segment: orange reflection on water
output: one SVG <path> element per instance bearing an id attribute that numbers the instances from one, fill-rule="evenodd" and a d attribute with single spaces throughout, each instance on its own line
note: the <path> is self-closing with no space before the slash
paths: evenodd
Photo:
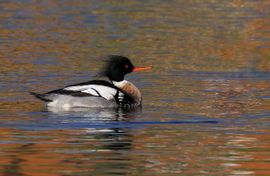
<path id="1" fill-rule="evenodd" d="M 265 130 L 265 118 L 258 116 L 269 112 L 269 80 L 252 74 L 259 72 L 268 72 L 270 68 L 269 33 L 270 25 L 268 15 L 270 1 L 245 1 L 241 0 L 221 1 L 214 0 L 202 1 L 193 0 L 187 1 L 122 1 L 121 3 L 114 1 L 70 1 L 62 2 L 51 0 L 47 1 L 8 1 L 0 3 L 1 12 L 0 33 L 1 40 L 0 65 L 0 98 L 1 123 L 0 133 L 2 141 L 0 148 L 2 156 L 0 163 L 0 175 L 66 175 L 113 174 L 118 175 L 181 175 L 212 174 L 216 175 L 233 174 L 244 174 L 248 175 L 269 174 L 268 163 L 269 131 Z M 160 122 L 186 119 L 193 120 L 202 117 L 224 119 L 233 123 L 225 125 L 221 122 L 208 126 L 204 124 L 158 125 L 148 125 L 130 130 L 125 128 L 96 130 L 92 128 L 71 130 L 68 125 L 75 125 L 78 114 L 74 114 L 74 122 L 60 122 L 52 125 L 67 123 L 67 129 L 38 131 L 34 125 L 25 130 L 20 129 L 21 125 L 47 118 L 51 121 L 65 117 L 49 112 L 43 112 L 43 103 L 28 94 L 29 91 L 45 92 L 69 84 L 84 81 L 94 78 L 94 74 L 102 64 L 100 57 L 107 54 L 117 54 L 129 56 L 135 64 L 154 65 L 154 70 L 149 73 L 134 74 L 127 77 L 136 83 L 142 91 L 144 98 L 144 107 L 143 114 L 126 114 L 130 121 L 156 121 Z M 234 77 L 238 73 L 245 73 L 244 77 Z M 105 114 L 94 113 L 95 119 Z M 8 129 L 5 124 L 18 124 Z M 232 120 L 243 120 L 243 124 Z M 251 114 L 254 119 L 245 117 Z M 86 123 L 90 120 L 85 118 Z"/>

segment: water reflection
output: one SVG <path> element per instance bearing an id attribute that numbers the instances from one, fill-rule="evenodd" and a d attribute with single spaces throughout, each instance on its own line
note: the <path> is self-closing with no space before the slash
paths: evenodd
<path id="1" fill-rule="evenodd" d="M 72 117 L 81 117 L 86 119 L 86 118 L 90 121 L 97 120 L 101 121 L 108 120 L 116 120 L 114 121 L 123 120 L 127 120 L 133 117 L 131 117 L 131 116 L 137 113 L 137 114 L 142 112 L 142 107 L 131 108 L 127 109 L 121 108 L 70 108 L 68 109 L 56 107 L 45 107 L 44 110 L 49 112 L 49 116 L 55 117 L 53 116 Z"/>
<path id="2" fill-rule="evenodd" d="M 138 107 L 133 109 L 111 108 L 78 108 L 66 109 L 58 108 L 46 107 L 43 112 L 33 113 L 36 115 L 42 116 L 42 118 L 31 119 L 29 122 L 13 123 L 6 124 L 6 125 L 22 129 L 29 130 L 33 129 L 40 130 L 45 130 L 68 129 L 88 129 L 103 128 L 107 129 L 121 127 L 121 128 L 128 127 L 133 127 L 128 123 L 136 117 L 140 116 L 142 113 L 142 108 Z M 99 130 L 95 131 L 98 132 Z"/>
<path id="3" fill-rule="evenodd" d="M 22 165 L 24 164 L 25 160 L 20 157 L 20 154 L 23 153 L 24 153 L 30 149 L 32 145 L 31 143 L 29 144 L 24 144 L 16 148 L 16 153 L 13 154 L 9 156 L 10 160 L 9 162 L 5 163 L 1 170 L 2 170 L 3 175 L 16 175 L 21 176 L 25 175 L 23 171 L 23 169 Z"/>
<path id="4" fill-rule="evenodd" d="M 51 175 L 56 171 L 60 174 L 74 175 L 75 174 L 100 174 L 125 175 L 129 172 L 131 165 L 131 159 L 129 155 L 132 145 L 133 137 L 128 129 L 112 128 L 110 129 L 102 129 L 94 130 L 92 129 L 84 130 L 76 134 L 67 131 L 64 133 L 60 131 L 54 131 L 54 133 L 59 133 L 51 137 L 53 140 L 47 139 L 43 135 L 43 140 L 37 139 L 28 139 L 21 144 L 13 144 L 2 145 L 2 149 L 6 146 L 6 150 L 14 153 L 9 155 L 5 151 L 1 163 L 5 163 L 1 167 L 2 173 L 8 175 L 28 175 L 28 173 L 37 174 L 41 172 Z M 67 138 L 60 141 L 54 140 L 61 135 L 67 136 L 65 137 Z"/>
<path id="5" fill-rule="evenodd" d="M 66 164 L 70 166 L 74 165 L 80 169 L 80 171 L 75 173 L 80 174 L 99 174 L 104 175 L 108 174 L 115 175 L 127 175 L 131 167 L 132 159 L 129 154 L 132 148 L 133 136 L 131 133 L 130 129 L 114 128 L 109 128 L 105 129 L 87 129 L 82 132 L 77 140 L 71 142 L 74 144 L 78 143 L 79 145 L 75 150 L 74 147 L 70 149 L 64 147 L 59 150 L 55 150 L 54 152 L 66 155 L 65 160 L 59 162 Z M 66 172 L 72 168 L 67 168 L 62 172 Z M 72 176 L 74 173 L 70 173 Z"/>
<path id="6" fill-rule="evenodd" d="M 130 129 L 118 128 L 110 128 L 112 129 L 107 129 L 107 131 L 105 132 L 97 133 L 93 136 L 101 141 L 101 143 L 98 150 L 95 152 L 107 153 L 107 156 L 102 156 L 101 159 L 98 155 L 94 157 L 96 157 L 102 160 L 102 162 L 95 162 L 95 164 L 93 164 L 93 168 L 96 172 L 100 174 L 103 173 L 104 175 L 108 174 L 115 175 L 127 175 L 129 172 L 132 166 L 132 159 L 130 155 L 132 149 L 133 141 L 133 136 Z M 93 134 L 92 132 L 89 134 Z"/>
<path id="7" fill-rule="evenodd" d="M 22 134 L 22 139 L 16 137 L 17 135 L 12 136 L 12 141 L 8 141 L 4 136 L 2 143 L 2 150 L 5 145 L 9 152 L 14 151 L 12 155 L 4 156 L 8 160 L 4 160 L 5 164 L 2 168 L 3 173 L 18 175 L 25 175 L 29 172 L 37 173 L 43 171 L 48 175 L 56 170 L 60 174 L 70 175 L 79 174 L 99 174 L 104 175 L 108 174 L 113 175 L 127 175 L 131 166 L 131 159 L 129 154 L 132 149 L 133 138 L 132 129 L 125 127 L 118 127 L 117 122 L 129 119 L 135 116 L 130 112 L 124 112 L 118 109 L 104 110 L 87 110 L 82 111 L 66 112 L 60 111 L 48 113 L 47 118 L 38 119 L 27 124 L 12 124 L 13 128 L 22 129 L 17 131 L 18 134 Z M 14 129 L 4 129 L 13 133 Z M 110 125 L 114 120 L 117 125 Z M 81 130 L 67 130 L 73 128 Z M 26 136 L 25 133 L 31 133 Z"/>
<path id="8" fill-rule="evenodd" d="M 205 107 L 204 107 L 208 112 L 207 116 L 226 117 L 237 117 L 241 116 L 244 112 L 247 112 L 247 108 L 249 110 L 256 105 L 256 100 L 254 97 L 255 89 L 248 85 L 245 85 L 245 82 L 240 80 L 232 80 L 216 79 L 214 80 L 206 80 L 205 82 L 206 88 L 205 86 L 205 91 L 206 91 L 210 101 L 205 102 Z M 252 100 L 254 102 L 252 102 L 248 100 Z"/>
<path id="9" fill-rule="evenodd" d="M 0 1 L 0 51 L 0 83 L 0 155 L 0 175 L 83 175 L 222 175 L 226 174 L 237 175 L 269 175 L 269 123 L 270 95 L 269 72 L 270 66 L 269 53 L 269 0 L 254 1 L 230 0 L 226 1 L 210 0 L 200 1 L 196 0 L 182 1 L 136 1 L 124 0 L 120 3 L 116 1 L 76 1 L 68 0 L 59 2 L 54 0 L 42 1 L 14 0 L 16 1 Z M 136 65 L 142 64 L 155 66 L 153 72 L 128 75 L 127 79 L 135 83 L 143 94 L 144 112 L 125 112 L 101 109 L 97 110 L 65 112 L 57 110 L 42 111 L 42 104 L 27 93 L 34 89 L 43 92 L 71 84 L 90 80 L 100 66 L 100 55 L 115 54 L 129 56 Z"/>

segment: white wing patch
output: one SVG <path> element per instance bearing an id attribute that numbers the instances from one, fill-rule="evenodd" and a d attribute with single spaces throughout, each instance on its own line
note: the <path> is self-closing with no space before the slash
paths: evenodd
<path id="1" fill-rule="evenodd" d="M 117 90 L 113 88 L 101 85 L 84 85 L 80 86 L 73 86 L 64 88 L 64 90 L 74 91 L 78 91 L 90 94 L 96 96 L 101 96 L 108 100 L 112 100 L 116 94 L 117 92 Z"/>

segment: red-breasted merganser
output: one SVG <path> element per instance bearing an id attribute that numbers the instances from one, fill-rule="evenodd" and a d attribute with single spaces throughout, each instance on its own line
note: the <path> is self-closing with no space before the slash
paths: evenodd
<path id="1" fill-rule="evenodd" d="M 151 69 L 151 67 L 134 67 L 130 60 L 126 57 L 114 55 L 108 57 L 108 62 L 104 69 L 101 73 L 102 76 L 106 76 L 110 81 L 100 80 L 94 80 L 82 83 L 77 84 L 69 85 L 61 89 L 54 90 L 43 94 L 40 94 L 31 92 L 32 95 L 45 102 L 48 107 L 70 108 L 79 107 L 133 107 L 140 106 L 142 102 L 141 94 L 139 90 L 135 85 L 128 81 L 124 79 L 125 75 L 134 71 L 138 71 Z"/>

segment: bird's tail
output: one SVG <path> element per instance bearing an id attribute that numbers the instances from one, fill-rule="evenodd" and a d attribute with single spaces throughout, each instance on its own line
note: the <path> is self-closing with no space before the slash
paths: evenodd
<path id="1" fill-rule="evenodd" d="M 48 99 L 46 95 L 47 94 L 41 94 L 33 92 L 29 92 L 30 94 L 43 101 L 47 102 L 51 102 L 53 100 Z"/>

